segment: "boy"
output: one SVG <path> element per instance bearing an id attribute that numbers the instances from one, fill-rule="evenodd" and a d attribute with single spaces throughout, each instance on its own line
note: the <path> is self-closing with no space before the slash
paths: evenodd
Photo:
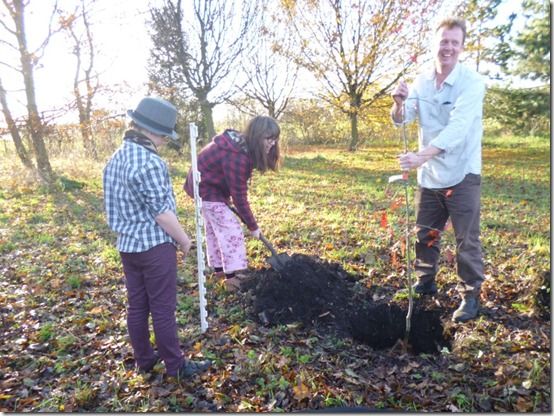
<path id="1" fill-rule="evenodd" d="M 123 145 L 112 155 L 103 172 L 103 184 L 105 207 L 108 224 L 117 234 L 117 245 L 122 261 L 128 298 L 127 324 L 137 366 L 141 372 L 150 372 L 161 356 L 168 376 L 179 377 L 189 377 L 210 367 L 210 362 L 195 362 L 185 360 L 178 341 L 176 319 L 177 247 L 186 257 L 191 245 L 190 240 L 177 219 L 175 198 L 167 167 L 158 154 L 158 148 L 178 138 L 175 129 L 177 110 L 170 102 L 154 97 L 144 97 L 135 109 L 127 112 L 131 120 L 130 129 L 125 132 Z M 151 313 L 159 356 L 155 353 L 150 342 L 148 318 Z"/>

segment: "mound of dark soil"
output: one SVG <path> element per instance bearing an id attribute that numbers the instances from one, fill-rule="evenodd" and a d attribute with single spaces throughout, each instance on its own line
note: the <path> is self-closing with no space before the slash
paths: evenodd
<path id="1" fill-rule="evenodd" d="M 256 318 L 265 325 L 273 325 L 300 322 L 306 325 L 321 323 L 334 325 L 338 333 L 345 334 L 376 349 L 392 347 L 400 339 L 404 339 L 406 326 L 406 309 L 393 302 L 373 302 L 369 293 L 360 293 L 360 288 L 355 289 L 356 276 L 350 275 L 340 265 L 326 262 L 311 256 L 294 254 L 279 272 L 272 269 L 265 269 L 254 273 L 250 282 L 244 289 L 250 291 L 250 306 Z M 409 343 L 415 353 L 437 353 L 444 346 L 449 346 L 449 342 L 445 339 L 440 310 L 428 310 L 416 302 L 412 316 Z"/>
<path id="2" fill-rule="evenodd" d="M 315 321 L 328 321 L 332 319 L 342 319 L 349 309 L 348 302 L 351 292 L 348 273 L 343 270 L 340 265 L 327 263 L 313 257 L 298 254 L 294 254 L 284 266 L 283 270 L 279 273 L 270 268 L 259 273 L 256 283 L 253 305 L 254 312 L 263 323 L 271 325 L 295 322 L 301 322 L 305 324 L 311 324 Z"/>

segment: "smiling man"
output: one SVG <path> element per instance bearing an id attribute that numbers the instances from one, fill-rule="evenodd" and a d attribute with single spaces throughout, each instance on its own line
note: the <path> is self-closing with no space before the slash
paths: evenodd
<path id="1" fill-rule="evenodd" d="M 464 19 L 448 18 L 439 23 L 435 36 L 434 50 L 435 60 L 433 68 L 417 76 L 410 88 L 402 80 L 391 94 L 394 101 L 391 112 L 392 119 L 397 125 L 418 119 L 419 151 L 406 153 L 399 156 L 401 170 L 417 169 L 416 215 L 417 231 L 415 270 L 418 280 L 414 287 L 415 292 L 421 294 L 433 294 L 438 291 L 435 281 L 440 255 L 440 234 L 444 229 L 447 219 L 451 219 L 456 238 L 457 250 L 456 254 L 459 292 L 463 301 L 453 315 L 454 322 L 465 322 L 478 316 L 480 287 L 484 279 L 483 262 L 480 239 L 481 140 L 482 136 L 482 116 L 485 87 L 482 77 L 459 62 L 466 35 L 466 25 Z"/>

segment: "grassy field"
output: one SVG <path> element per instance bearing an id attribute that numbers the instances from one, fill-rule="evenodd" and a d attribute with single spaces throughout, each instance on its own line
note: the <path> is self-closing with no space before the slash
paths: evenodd
<path id="1" fill-rule="evenodd" d="M 266 328 L 248 313 L 240 294 L 227 293 L 219 283 L 208 281 L 209 331 L 200 334 L 194 252 L 180 268 L 177 320 L 182 344 L 189 357 L 208 357 L 214 361 L 214 368 L 203 377 L 181 384 L 163 378 L 163 365 L 149 378 L 134 372 L 125 321 L 125 291 L 114 237 L 105 224 L 102 203 L 101 172 L 104 162 L 90 162 L 69 153 L 51 158 L 55 171 L 61 175 L 56 192 L 46 192 L 21 170 L 14 154 L 3 153 L 0 168 L 0 305 L 1 319 L 0 366 L 0 411 L 94 411 L 125 412 L 148 411 L 287 411 L 342 406 L 361 406 L 379 409 L 430 411 L 475 411 L 546 412 L 551 410 L 550 357 L 550 311 L 543 299 L 550 301 L 550 140 L 538 138 L 505 137 L 486 140 L 483 147 L 482 239 L 487 279 L 483 291 L 483 315 L 476 321 L 450 328 L 453 347 L 435 355 L 415 355 L 394 349 L 374 351 L 366 345 L 309 327 L 293 324 Z M 278 174 L 254 175 L 250 187 L 251 206 L 265 235 L 280 252 L 308 254 L 341 265 L 366 288 L 383 285 L 397 289 L 405 287 L 401 238 L 404 228 L 403 189 L 387 185 L 388 176 L 396 173 L 399 143 L 370 146 L 355 153 L 329 148 L 288 148 L 283 168 Z M 194 206 L 181 189 L 190 159 L 167 151 L 180 217 L 190 235 L 194 236 Z M 438 281 L 442 301 L 450 308 L 456 302 L 446 290 L 457 281 L 452 258 L 454 237 L 451 229 L 443 237 L 444 256 Z M 247 241 L 252 270 L 266 267 L 267 251 L 259 241 Z"/>

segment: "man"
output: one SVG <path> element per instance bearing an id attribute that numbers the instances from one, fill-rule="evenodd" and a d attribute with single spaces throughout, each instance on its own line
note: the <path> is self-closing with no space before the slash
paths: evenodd
<path id="1" fill-rule="evenodd" d="M 178 137 L 174 130 L 176 121 L 176 108 L 169 102 L 153 97 L 146 97 L 141 100 L 136 109 L 127 113 L 131 120 L 130 129 L 125 132 L 123 144 L 113 155 L 104 169 L 103 182 L 104 198 L 107 220 L 111 229 L 117 232 L 117 246 L 122 260 L 128 299 L 127 324 L 137 367 L 141 372 L 150 372 L 160 357 L 164 361 L 167 376 L 188 377 L 205 370 L 209 367 L 210 362 L 196 362 L 185 360 L 177 336 L 176 318 L 177 246 L 185 257 L 192 243 L 177 219 L 175 198 L 167 166 L 158 154 L 158 148 Z M 148 324 L 149 314 L 152 318 L 158 354 L 152 349 Z"/>
<path id="2" fill-rule="evenodd" d="M 406 153 L 399 156 L 401 170 L 417 169 L 416 216 L 417 230 L 415 272 L 418 280 L 414 287 L 415 292 L 421 294 L 434 294 L 438 290 L 435 281 L 440 253 L 439 239 L 447 220 L 451 219 L 457 243 L 457 272 L 459 277 L 458 290 L 463 300 L 453 315 L 453 322 L 465 322 L 478 316 L 480 287 L 484 279 L 483 263 L 480 240 L 480 204 L 482 117 L 485 83 L 478 74 L 459 63 L 458 58 L 463 49 L 466 33 L 465 21 L 455 18 L 449 18 L 440 22 L 437 29 L 434 47 L 435 61 L 432 71 L 418 75 L 410 89 L 402 80 L 392 93 L 394 101 L 391 112 L 392 120 L 398 124 L 419 119 L 419 151 Z"/>

